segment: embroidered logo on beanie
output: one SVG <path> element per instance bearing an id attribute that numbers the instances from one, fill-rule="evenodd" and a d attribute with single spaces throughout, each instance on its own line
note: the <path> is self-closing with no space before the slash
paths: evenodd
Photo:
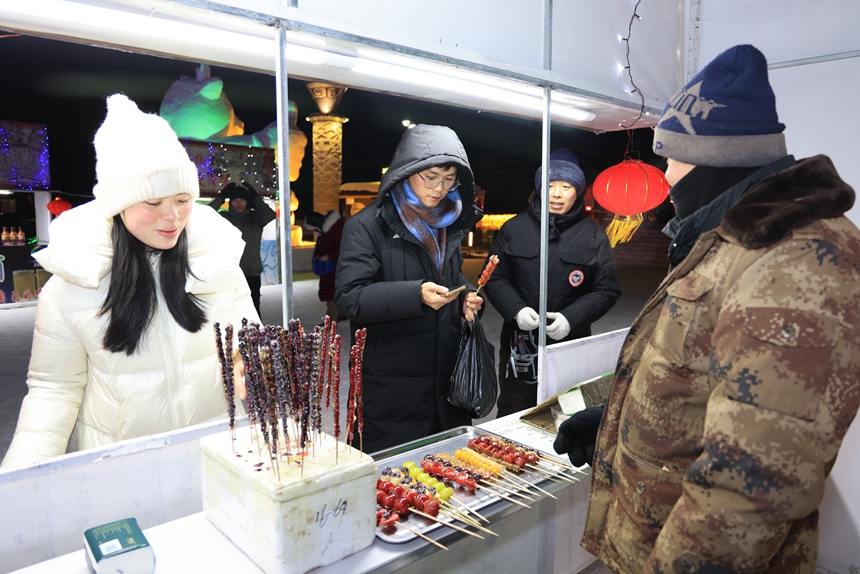
<path id="1" fill-rule="evenodd" d="M 122 94 L 116 94 L 107 98 L 107 115 L 94 137 L 97 183 L 93 190 L 97 203 L 105 217 L 110 218 L 131 206 L 144 201 L 163 198 L 184 193 L 191 195 L 192 201 L 200 195 L 197 169 L 169 124 L 158 115 L 141 112 L 135 103 Z"/>
<path id="2" fill-rule="evenodd" d="M 711 110 L 715 108 L 723 108 L 728 106 L 700 97 L 700 93 L 702 81 L 677 93 L 670 100 L 661 119 L 663 121 L 674 118 L 688 134 L 697 135 L 692 121 L 694 117 L 706 120 Z"/>
<path id="3" fill-rule="evenodd" d="M 164 195 L 180 193 L 177 179 L 174 174 L 170 172 L 156 174 L 151 177 L 151 183 L 153 192 L 160 196 Z"/>
<path id="4" fill-rule="evenodd" d="M 763 54 L 751 45 L 740 45 L 728 49 L 713 60 L 667 103 L 654 134 L 653 151 L 659 155 L 689 164 L 715 167 L 753 167 L 768 164 L 787 155 L 783 132 L 785 127 L 778 119 L 774 94 L 768 80 L 767 63 Z"/>

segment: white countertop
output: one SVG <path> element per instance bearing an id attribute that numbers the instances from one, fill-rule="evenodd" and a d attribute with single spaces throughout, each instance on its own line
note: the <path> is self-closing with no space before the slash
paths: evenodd
<path id="1" fill-rule="evenodd" d="M 392 544 L 376 539 L 372 545 L 335 563 L 312 570 L 318 574 L 356 574 L 364 572 L 433 572 L 474 571 L 482 559 L 488 564 L 502 553 L 507 555 L 502 561 L 510 565 L 512 560 L 523 560 L 527 566 L 553 569 L 548 563 L 561 564 L 570 557 L 557 557 L 558 552 L 571 553 L 570 548 L 561 548 L 568 537 L 576 537 L 575 527 L 567 523 L 572 513 L 583 513 L 588 501 L 588 478 L 576 484 L 548 482 L 541 486 L 558 497 L 558 501 L 542 495 L 531 509 L 524 509 L 501 500 L 481 512 L 491 520 L 490 527 L 500 535 L 483 541 L 449 529 L 437 529 L 428 534 L 450 548 L 445 552 L 418 538 L 403 544 Z M 186 574 L 191 571 L 212 574 L 263 573 L 261 569 L 206 518 L 202 511 L 194 514 L 143 530 L 156 556 L 156 574 Z M 89 574 L 84 552 L 80 550 L 16 571 L 18 574 Z M 518 442 L 525 442 L 518 420 L 520 413 L 484 423 L 480 428 L 492 432 L 515 430 Z M 542 431 L 530 437 L 531 446 L 545 450 L 553 438 Z M 574 549 L 583 567 L 594 560 L 582 549 Z M 556 524 L 556 514 L 563 517 L 562 523 Z M 562 540 L 556 544 L 556 528 Z M 576 546 L 571 539 L 569 546 Z"/>

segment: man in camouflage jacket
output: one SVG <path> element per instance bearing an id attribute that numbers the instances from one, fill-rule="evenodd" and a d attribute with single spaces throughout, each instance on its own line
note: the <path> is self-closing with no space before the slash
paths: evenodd
<path id="1" fill-rule="evenodd" d="M 668 103 L 655 134 L 654 151 L 670 159 L 667 174 L 679 219 L 667 227 L 674 237 L 670 253 L 673 269 L 636 318 L 622 349 L 614 383 L 597 432 L 590 505 L 582 545 L 618 573 L 814 573 L 818 546 L 818 510 L 826 479 L 860 403 L 860 231 L 843 215 L 854 203 L 854 192 L 839 176 L 826 155 L 796 161 L 786 150 L 763 55 L 751 46 L 737 46 L 720 55 Z M 555 446 L 583 464 L 582 437 L 597 430 L 584 428 L 589 412 L 564 422 Z"/>

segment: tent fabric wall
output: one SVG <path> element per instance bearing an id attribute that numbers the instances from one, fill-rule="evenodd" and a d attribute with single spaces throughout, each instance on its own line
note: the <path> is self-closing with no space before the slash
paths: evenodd
<path id="1" fill-rule="evenodd" d="M 633 93 L 626 71 L 626 43 L 621 40 L 627 36 L 636 0 L 602 4 L 591 0 L 552 1 L 552 56 L 550 69 L 545 69 L 543 59 L 544 25 L 546 0 L 497 0 L 489 7 L 485 2 L 462 2 L 446 0 L 430 3 L 420 0 L 364 0 L 359 3 L 349 0 L 299 0 L 296 8 L 271 0 L 220 0 L 217 4 L 271 15 L 311 26 L 317 26 L 451 59 L 514 73 L 567 86 L 621 103 L 638 112 L 641 99 Z M 645 96 L 645 107 L 659 111 L 672 93 L 683 84 L 683 69 L 677 65 L 686 18 L 685 1 L 670 2 L 642 2 L 636 12 L 642 17 L 632 25 L 630 59 L 634 80 Z M 194 5 L 200 0 L 176 0 L 182 4 Z M 656 117 L 644 118 L 641 125 L 653 124 Z M 616 122 L 612 129 L 622 129 Z"/>

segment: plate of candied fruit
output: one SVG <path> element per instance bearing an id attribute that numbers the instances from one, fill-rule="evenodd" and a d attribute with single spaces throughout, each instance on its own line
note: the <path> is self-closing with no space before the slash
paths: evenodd
<path id="1" fill-rule="evenodd" d="M 480 510 L 501 500 L 527 508 L 540 496 L 553 496 L 540 485 L 549 481 L 576 481 L 565 462 L 473 427 L 459 427 L 454 429 L 379 453 L 375 457 L 379 473 L 377 481 L 377 537 L 391 543 L 407 542 L 437 528 L 452 528 L 479 537 L 496 536 Z"/>

